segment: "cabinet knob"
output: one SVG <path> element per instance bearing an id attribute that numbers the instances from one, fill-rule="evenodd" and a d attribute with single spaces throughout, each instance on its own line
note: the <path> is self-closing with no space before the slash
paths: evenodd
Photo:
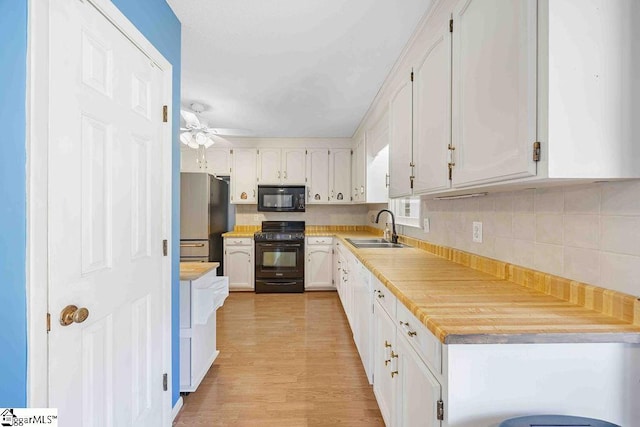
<path id="1" fill-rule="evenodd" d="M 389 343 L 387 343 L 389 342 L 385 340 L 385 348 L 391 347 L 391 344 Z"/>
<path id="2" fill-rule="evenodd" d="M 391 361 L 392 360 L 388 359 L 384 361 L 385 366 L 387 366 Z"/>
<path id="3" fill-rule="evenodd" d="M 398 354 L 394 353 L 393 349 L 391 352 L 391 358 L 398 358 Z"/>
<path id="4" fill-rule="evenodd" d="M 397 375 L 398 375 L 398 371 L 396 370 L 397 371 L 392 371 L 391 373 L 391 377 L 394 378 L 396 374 Z"/>
<path id="5" fill-rule="evenodd" d="M 378 295 L 378 298 L 384 298 L 384 294 L 381 293 L 381 291 Z"/>
<path id="6" fill-rule="evenodd" d="M 408 331 L 407 334 L 408 332 L 408 336 L 412 337 L 417 335 L 417 332 L 413 331 Z"/>

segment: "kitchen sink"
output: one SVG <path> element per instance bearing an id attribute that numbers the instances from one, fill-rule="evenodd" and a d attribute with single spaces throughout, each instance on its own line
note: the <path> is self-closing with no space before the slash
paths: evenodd
<path id="1" fill-rule="evenodd" d="M 397 243 L 393 243 L 380 238 L 374 239 L 353 239 L 347 238 L 346 240 L 356 248 L 403 248 L 408 246 L 403 244 Z"/>

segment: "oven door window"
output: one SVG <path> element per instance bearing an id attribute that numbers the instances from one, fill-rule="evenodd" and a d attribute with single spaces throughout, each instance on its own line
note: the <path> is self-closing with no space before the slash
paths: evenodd
<path id="1" fill-rule="evenodd" d="M 267 208 L 272 208 L 291 209 L 293 206 L 293 194 L 263 194 L 263 206 Z"/>
<path id="2" fill-rule="evenodd" d="M 271 249 L 269 250 L 264 250 L 262 254 L 262 266 L 265 268 L 296 268 L 297 264 L 297 250 L 289 250 Z"/>

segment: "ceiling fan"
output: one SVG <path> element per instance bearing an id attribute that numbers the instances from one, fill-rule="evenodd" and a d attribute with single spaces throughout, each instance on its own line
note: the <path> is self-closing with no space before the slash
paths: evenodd
<path id="1" fill-rule="evenodd" d="M 184 122 L 184 126 L 180 128 L 181 132 L 180 139 L 182 143 L 194 149 L 198 149 L 201 147 L 208 148 L 214 144 L 217 137 L 222 136 L 248 136 L 252 133 L 246 130 L 238 129 L 214 128 L 210 127 L 197 116 L 206 110 L 205 105 L 198 103 L 192 103 L 190 106 L 192 111 L 181 109 L 181 115 Z"/>

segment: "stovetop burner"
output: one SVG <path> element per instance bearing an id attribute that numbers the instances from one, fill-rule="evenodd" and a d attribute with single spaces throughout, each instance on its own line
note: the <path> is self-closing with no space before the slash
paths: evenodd
<path id="1" fill-rule="evenodd" d="M 304 241 L 305 233 L 304 235 L 305 221 L 262 221 L 262 231 L 256 232 L 254 235 L 254 240 L 259 241 Z"/>

